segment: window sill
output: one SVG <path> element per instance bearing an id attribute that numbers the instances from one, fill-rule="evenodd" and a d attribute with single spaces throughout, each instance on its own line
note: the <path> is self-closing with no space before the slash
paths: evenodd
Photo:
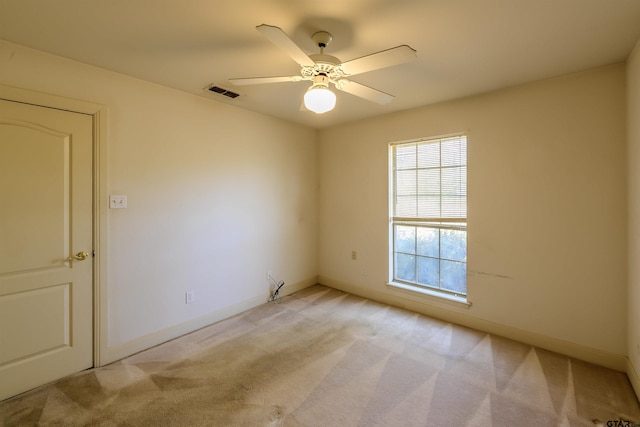
<path id="1" fill-rule="evenodd" d="M 467 308 L 471 308 L 471 302 L 465 298 L 443 293 L 412 285 L 394 282 L 386 283 L 388 287 L 428 297 L 437 301 L 449 303 Z"/>

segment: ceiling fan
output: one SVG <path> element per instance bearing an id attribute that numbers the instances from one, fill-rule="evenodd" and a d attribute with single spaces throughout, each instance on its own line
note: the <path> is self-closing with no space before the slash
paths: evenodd
<path id="1" fill-rule="evenodd" d="M 239 78 L 228 79 L 234 85 L 248 85 L 285 82 L 297 82 L 305 80 L 312 81 L 312 85 L 308 89 L 304 97 L 304 104 L 306 108 L 319 114 L 329 111 L 335 107 L 336 96 L 329 88 L 331 83 L 337 89 L 380 104 L 386 104 L 393 100 L 394 96 L 348 79 L 347 77 L 408 62 L 417 58 L 416 51 L 407 45 L 402 45 L 348 61 L 344 62 L 333 56 L 324 54 L 324 50 L 329 44 L 333 38 L 331 34 L 325 31 L 320 31 L 313 34 L 311 38 L 320 49 L 320 53 L 308 55 L 297 45 L 293 42 L 283 30 L 275 26 L 263 24 L 256 27 L 259 32 L 282 50 L 301 66 L 301 74 L 294 76 Z"/>

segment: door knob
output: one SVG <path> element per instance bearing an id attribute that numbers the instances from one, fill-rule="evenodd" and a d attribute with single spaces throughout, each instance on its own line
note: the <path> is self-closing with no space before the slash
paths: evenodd
<path id="1" fill-rule="evenodd" d="M 86 251 L 81 251 L 76 254 L 71 256 L 66 259 L 68 261 L 78 260 L 79 261 L 85 260 L 89 255 Z"/>

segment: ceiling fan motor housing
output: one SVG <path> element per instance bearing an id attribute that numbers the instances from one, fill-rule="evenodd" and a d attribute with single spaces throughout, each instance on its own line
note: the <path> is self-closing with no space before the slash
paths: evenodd
<path id="1" fill-rule="evenodd" d="M 317 76 L 322 74 L 328 77 L 329 81 L 333 83 L 341 78 L 345 77 L 345 75 L 342 71 L 339 65 L 341 63 L 339 59 L 333 56 L 324 54 L 314 54 L 309 56 L 316 64 L 312 67 L 303 66 L 301 72 L 305 79 L 314 80 L 316 75 Z"/>

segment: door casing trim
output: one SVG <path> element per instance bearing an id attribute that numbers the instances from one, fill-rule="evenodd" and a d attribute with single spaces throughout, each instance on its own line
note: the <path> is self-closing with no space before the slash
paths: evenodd
<path id="1" fill-rule="evenodd" d="M 92 141 L 93 147 L 92 164 L 93 194 L 93 254 L 93 360 L 94 367 L 102 367 L 107 347 L 107 300 L 106 296 L 107 274 L 107 234 L 108 228 L 107 217 L 107 147 L 107 107 L 104 105 L 13 87 L 0 84 L 0 99 L 83 114 L 92 116 L 93 126 L 93 136 Z"/>

